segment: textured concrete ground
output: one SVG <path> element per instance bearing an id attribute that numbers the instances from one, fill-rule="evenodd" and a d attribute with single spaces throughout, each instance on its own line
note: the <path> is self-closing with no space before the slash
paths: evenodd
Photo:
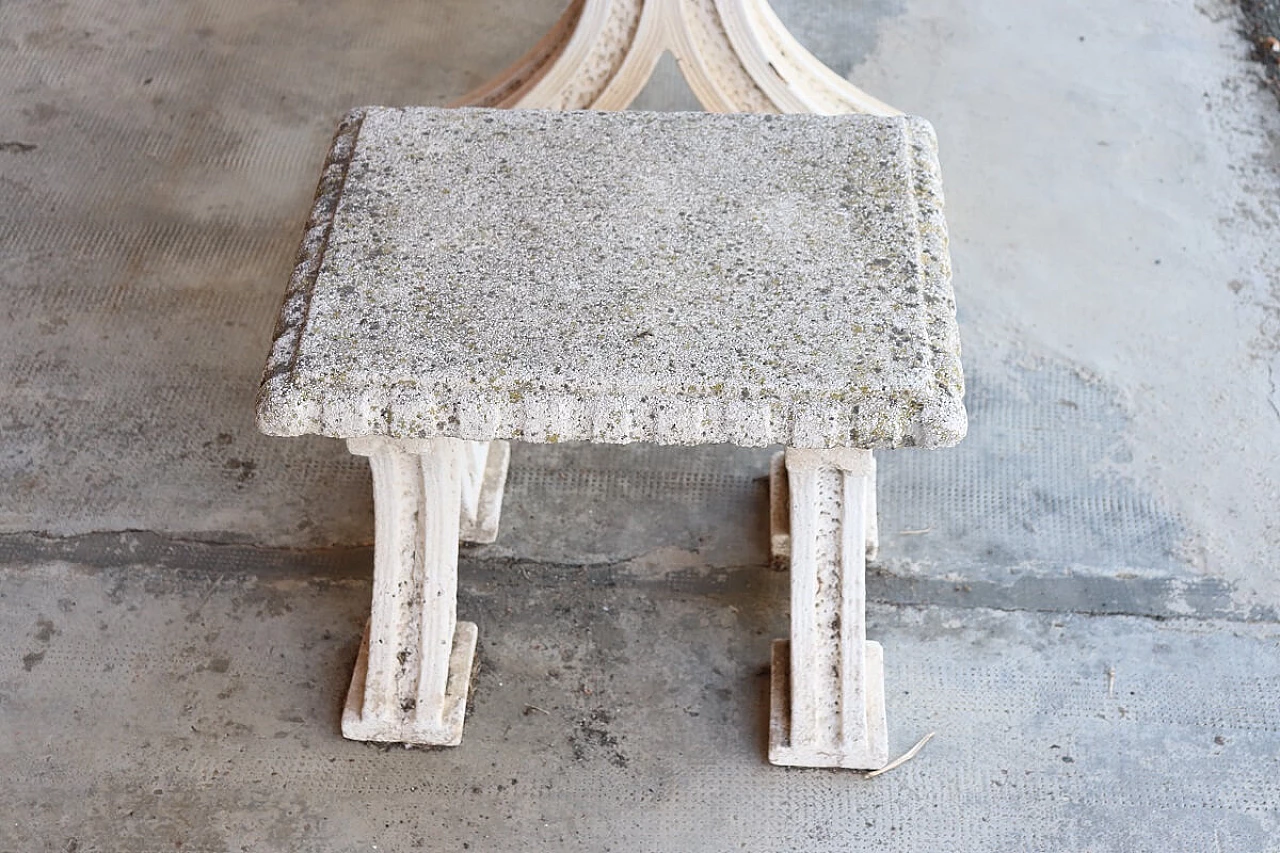
<path id="1" fill-rule="evenodd" d="M 721 849 L 1280 850 L 1280 390 L 1280 111 L 1231 2 L 777 2 L 780 17 L 833 69 L 938 127 L 970 393 L 971 436 L 955 450 L 882 457 L 882 558 L 872 571 L 869 633 L 886 645 L 891 752 L 938 732 L 913 762 L 885 776 L 772 769 L 764 762 L 764 667 L 770 639 L 785 632 L 785 579 L 765 566 L 764 451 L 518 446 L 500 540 L 463 556 L 461 615 L 481 624 L 481 670 L 464 746 L 454 751 L 385 751 L 340 740 L 336 719 L 367 606 L 371 515 L 366 465 L 329 440 L 264 438 L 254 432 L 251 400 L 327 138 L 343 109 L 363 103 L 442 104 L 504 66 L 555 20 L 559 3 L 117 2 L 27 0 L 0 5 L 0 563 L 0 709 L 0 850 Z M 647 109 L 692 107 L 667 61 L 640 101 Z"/>

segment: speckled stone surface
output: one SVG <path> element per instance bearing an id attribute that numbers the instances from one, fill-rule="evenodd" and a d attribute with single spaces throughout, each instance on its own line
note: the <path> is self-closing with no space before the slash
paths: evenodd
<path id="1" fill-rule="evenodd" d="M 966 430 L 962 375 L 934 134 L 925 120 L 902 117 L 394 109 L 374 107 L 348 114 L 335 137 L 284 306 L 258 402 L 259 425 L 266 433 L 559 441 L 770 444 L 810 447 L 946 446 L 961 440 Z"/>

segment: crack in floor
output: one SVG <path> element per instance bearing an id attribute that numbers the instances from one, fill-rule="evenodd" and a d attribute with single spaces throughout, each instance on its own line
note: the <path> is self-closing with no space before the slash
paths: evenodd
<path id="1" fill-rule="evenodd" d="M 1125 576 L 1040 564 L 1005 583 L 927 574 L 916 561 L 908 573 L 895 568 L 891 561 L 868 566 L 867 595 L 871 604 L 913 608 L 930 607 L 1091 616 L 1123 616 L 1155 620 L 1221 621 L 1252 624 L 1280 622 L 1280 614 L 1272 607 L 1241 600 L 1234 584 L 1212 577 Z M 266 585 L 285 578 L 328 583 L 339 581 L 370 584 L 374 551 L 370 545 L 300 550 L 185 539 L 140 530 L 59 538 L 33 534 L 0 534 L 0 565 L 17 572 L 40 564 L 60 563 L 91 573 L 145 572 L 177 594 L 187 589 L 205 595 L 212 579 L 233 583 L 237 577 Z M 470 557 L 464 547 L 459 560 L 463 583 L 502 587 L 526 584 L 620 585 L 638 589 L 680 589 L 695 593 L 767 594 L 784 608 L 789 577 L 770 568 L 768 562 L 734 565 L 698 565 L 682 559 L 678 565 L 644 557 L 585 565 L 502 557 Z"/>

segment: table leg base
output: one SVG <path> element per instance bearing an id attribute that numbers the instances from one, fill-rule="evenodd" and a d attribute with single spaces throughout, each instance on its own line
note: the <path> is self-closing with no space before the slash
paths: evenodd
<path id="1" fill-rule="evenodd" d="M 367 676 L 369 632 L 367 626 L 358 656 L 342 719 L 342 737 L 352 740 L 399 743 L 412 745 L 456 746 L 461 742 L 478 632 L 475 623 L 459 621 L 456 625 L 449 662 L 449 674 L 443 706 L 439 708 L 420 708 L 406 700 L 394 719 L 368 718 L 362 715 Z"/>
<path id="2" fill-rule="evenodd" d="M 772 643 L 771 698 L 771 712 L 769 738 L 769 761 L 774 765 L 872 770 L 884 767 L 888 762 L 888 743 L 884 693 L 883 648 L 878 642 L 867 641 L 865 654 L 867 735 L 865 740 L 841 743 L 837 732 L 823 732 L 819 743 L 794 743 L 791 736 L 790 701 L 790 640 L 780 639 Z"/>

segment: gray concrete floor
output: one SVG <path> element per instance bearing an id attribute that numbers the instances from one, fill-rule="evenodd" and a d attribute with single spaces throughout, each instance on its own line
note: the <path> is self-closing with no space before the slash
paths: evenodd
<path id="1" fill-rule="evenodd" d="M 762 450 L 518 446 L 499 542 L 464 552 L 461 613 L 481 625 L 481 665 L 464 745 L 454 750 L 385 750 L 341 740 L 336 722 L 369 596 L 371 513 L 367 467 L 330 440 L 262 438 L 251 421 L 256 380 L 324 148 L 339 113 L 359 103 L 442 104 L 502 68 L 556 19 L 559 2 L 116 2 L 29 0 L 0 6 L 0 525 L 0 851 L 483 850 L 1280 850 L 1280 112 L 1232 2 L 779 1 L 778 13 L 824 61 L 886 101 L 935 121 L 940 137 L 970 395 L 971 437 L 954 451 L 882 455 L 882 556 L 871 572 L 870 634 L 885 643 L 892 752 L 938 732 L 915 760 L 886 776 L 770 768 L 763 758 L 768 641 L 786 633 L 786 578 L 766 568 Z M 638 105 L 659 110 L 693 106 L 667 62 Z"/>

